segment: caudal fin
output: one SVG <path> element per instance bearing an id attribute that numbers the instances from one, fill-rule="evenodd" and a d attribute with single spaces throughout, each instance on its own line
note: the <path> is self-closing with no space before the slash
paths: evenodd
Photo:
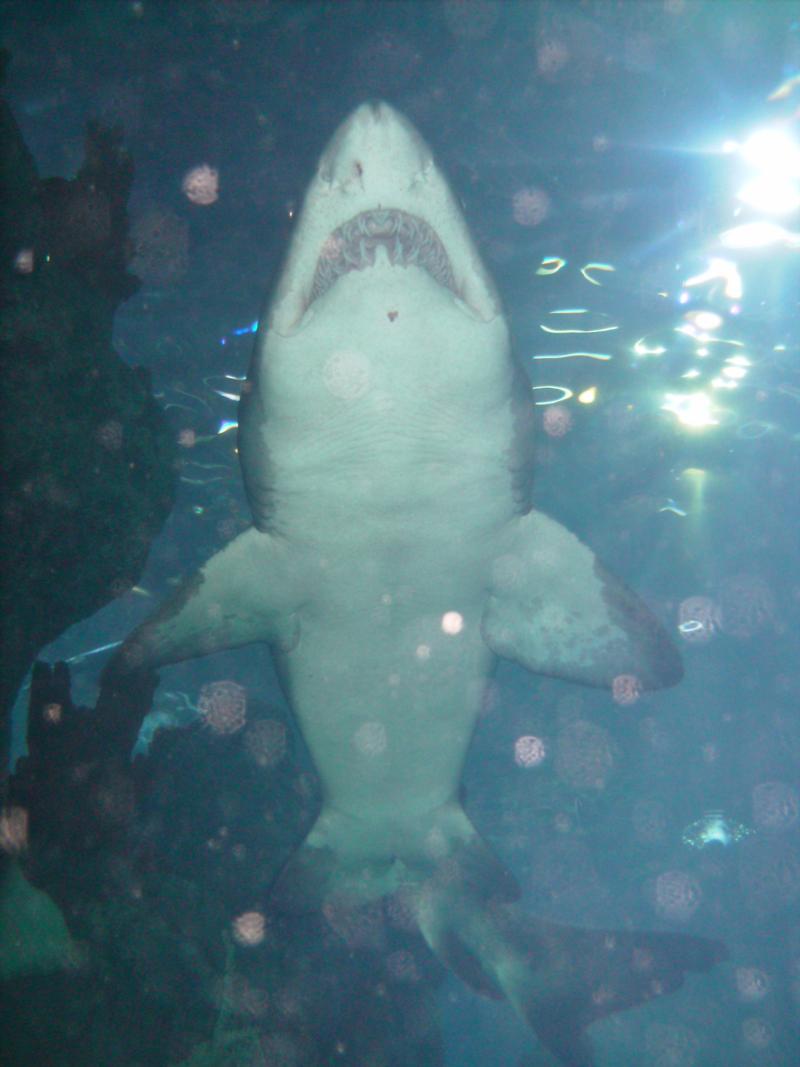
<path id="1" fill-rule="evenodd" d="M 444 890 L 433 881 L 420 893 L 419 926 L 436 955 L 479 993 L 493 997 L 504 996 L 564 1067 L 591 1067 L 594 1062 L 587 1028 L 601 1017 L 639 1005 L 680 988 L 687 973 L 707 971 L 727 957 L 725 947 L 717 941 L 682 934 L 582 929 L 531 918 L 506 905 L 479 903 L 451 885 Z"/>
<path id="2" fill-rule="evenodd" d="M 637 931 L 593 930 L 506 916 L 504 937 L 521 937 L 526 946 L 527 973 L 511 968 L 506 995 L 544 1044 L 569 1067 L 588 1067 L 593 1061 L 586 1028 L 597 1020 L 675 991 L 681 987 L 688 972 L 706 972 L 727 957 L 726 949 L 719 941 L 681 934 Z"/>
<path id="3" fill-rule="evenodd" d="M 507 1000 L 543 1043 L 567 1067 L 591 1067 L 594 1061 L 586 1030 L 595 1020 L 677 990 L 688 972 L 705 972 L 727 955 L 719 942 L 679 934 L 582 929 L 527 917 L 511 902 L 519 897 L 514 879 L 483 841 L 458 804 L 449 803 L 425 816 L 386 824 L 357 818 L 325 806 L 303 845 L 288 862 L 272 891 L 272 904 L 283 911 L 312 911 L 331 902 L 354 907 L 402 888 L 415 892 L 418 927 L 440 960 L 480 994 Z"/>

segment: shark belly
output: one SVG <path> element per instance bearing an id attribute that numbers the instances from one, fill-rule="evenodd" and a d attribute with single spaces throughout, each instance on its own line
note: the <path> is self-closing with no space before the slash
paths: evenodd
<path id="1" fill-rule="evenodd" d="M 397 609 L 386 603 L 390 594 L 383 593 L 378 601 L 352 605 L 353 616 L 324 611 L 303 625 L 303 635 L 297 649 L 287 654 L 281 671 L 288 679 L 291 703 L 322 779 L 325 803 L 354 818 L 385 826 L 387 847 L 391 848 L 391 824 L 401 824 L 407 817 L 415 819 L 455 799 L 466 750 L 480 706 L 486 677 L 494 658 L 479 636 L 480 613 L 460 602 L 458 611 L 449 600 L 430 593 L 423 604 Z M 343 655 L 342 640 L 334 635 L 338 630 L 369 648 L 368 655 Z M 464 628 L 458 635 L 443 635 L 440 620 L 457 616 Z"/>
<path id="2" fill-rule="evenodd" d="M 433 809 L 454 798 L 487 676 L 496 658 L 481 637 L 481 618 L 500 534 L 517 510 L 504 454 L 514 431 L 508 368 L 498 370 L 489 353 L 480 353 L 494 380 L 477 380 L 454 401 L 453 386 L 459 368 L 437 360 L 462 316 L 422 271 L 377 263 L 367 277 L 352 272 L 339 280 L 297 341 L 265 342 L 264 406 L 268 407 L 293 390 L 292 369 L 307 350 L 327 352 L 317 382 L 306 382 L 303 406 L 294 408 L 292 419 L 266 417 L 262 426 L 261 454 L 269 455 L 273 474 L 270 528 L 306 554 L 314 591 L 296 615 L 300 636 L 296 647 L 280 656 L 280 673 L 332 807 L 372 822 Z M 334 305 L 341 333 L 332 325 L 329 305 Z"/>

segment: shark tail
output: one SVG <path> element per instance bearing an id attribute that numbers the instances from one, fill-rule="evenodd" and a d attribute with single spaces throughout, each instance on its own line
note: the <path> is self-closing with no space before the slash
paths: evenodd
<path id="1" fill-rule="evenodd" d="M 427 886 L 421 895 L 418 916 L 421 931 L 434 953 L 478 993 L 507 999 L 518 1014 L 565 1067 L 591 1067 L 595 1062 L 586 1028 L 603 1017 L 641 1004 L 680 988 L 687 972 L 706 972 L 727 956 L 723 945 L 714 940 L 672 933 L 584 929 L 529 917 L 506 905 L 483 906 L 462 892 L 441 889 L 434 884 Z"/>
<path id="2" fill-rule="evenodd" d="M 455 801 L 388 834 L 384 823 L 374 824 L 324 807 L 305 841 L 289 860 L 271 892 L 271 904 L 280 911 L 309 912 L 331 904 L 354 908 L 401 889 L 415 897 L 417 923 L 424 938 L 440 961 L 480 994 L 507 1001 L 565 1067 L 591 1067 L 594 1061 L 586 1030 L 594 1021 L 679 989 L 687 972 L 705 972 L 726 957 L 724 946 L 713 940 L 679 934 L 578 928 L 527 916 L 514 903 L 520 895 L 514 878 L 493 853 Z M 386 841 L 393 840 L 396 851 L 387 851 Z"/>

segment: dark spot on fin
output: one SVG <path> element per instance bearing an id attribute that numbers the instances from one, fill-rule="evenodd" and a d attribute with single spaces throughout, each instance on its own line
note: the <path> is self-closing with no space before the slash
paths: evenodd
<path id="1" fill-rule="evenodd" d="M 543 1043 L 568 1067 L 589 1067 L 593 1062 L 590 1044 L 583 1030 L 596 1020 L 678 990 L 688 972 L 705 972 L 727 957 L 727 950 L 719 941 L 679 934 L 578 929 L 547 922 L 527 920 L 515 926 L 517 935 L 526 941 L 533 975 L 530 989 L 522 992 L 518 1006 Z"/>

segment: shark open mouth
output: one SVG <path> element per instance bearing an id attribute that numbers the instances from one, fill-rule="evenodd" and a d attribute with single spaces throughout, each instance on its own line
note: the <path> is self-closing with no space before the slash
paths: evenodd
<path id="1" fill-rule="evenodd" d="M 312 285 L 309 304 L 313 302 L 327 291 L 341 275 L 373 266 L 378 248 L 384 246 L 390 263 L 394 266 L 417 266 L 427 271 L 437 283 L 448 288 L 458 296 L 453 270 L 443 243 L 430 225 L 419 217 L 398 209 L 378 209 L 360 213 L 334 230 L 325 242 L 317 263 Z"/>

